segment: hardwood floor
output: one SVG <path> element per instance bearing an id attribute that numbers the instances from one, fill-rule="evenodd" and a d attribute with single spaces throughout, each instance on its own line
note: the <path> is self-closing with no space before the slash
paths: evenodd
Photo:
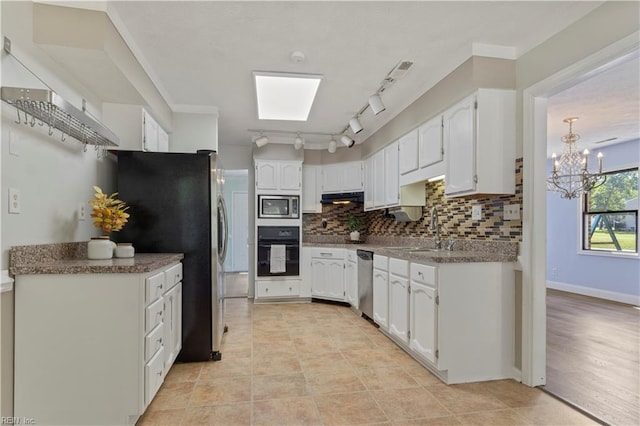
<path id="1" fill-rule="evenodd" d="M 545 389 L 551 393 L 572 403 L 611 425 L 640 425 L 640 310 L 632 306 L 549 289 L 547 293 L 547 379 Z"/>

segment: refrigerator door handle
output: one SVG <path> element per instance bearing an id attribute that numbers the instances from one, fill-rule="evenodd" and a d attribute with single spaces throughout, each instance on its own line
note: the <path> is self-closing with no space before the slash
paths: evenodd
<path id="1" fill-rule="evenodd" d="M 219 249 L 219 255 L 221 265 L 225 262 L 227 252 L 228 240 L 228 226 L 226 205 L 223 197 L 219 195 L 218 199 L 219 213 L 219 220 L 221 223 L 221 231 L 224 233 L 223 238 L 222 245 Z"/>

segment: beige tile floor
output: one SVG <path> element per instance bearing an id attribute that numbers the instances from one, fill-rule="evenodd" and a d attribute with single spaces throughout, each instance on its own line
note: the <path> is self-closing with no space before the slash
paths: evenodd
<path id="1" fill-rule="evenodd" d="M 230 328 L 223 341 L 223 361 L 174 365 L 154 400 L 138 425 L 339 425 L 362 424 L 397 425 L 582 425 L 595 424 L 590 419 L 539 390 L 530 388 L 510 380 L 447 386 L 412 359 L 366 321 L 355 315 L 349 308 L 321 303 L 256 305 L 246 299 L 227 300 L 227 323 Z"/>

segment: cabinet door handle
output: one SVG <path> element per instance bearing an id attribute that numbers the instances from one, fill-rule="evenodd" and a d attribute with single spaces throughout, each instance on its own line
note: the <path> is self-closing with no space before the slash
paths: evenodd
<path id="1" fill-rule="evenodd" d="M 418 272 L 418 276 L 420 276 L 424 278 L 424 276 L 422 272 Z"/>
<path id="2" fill-rule="evenodd" d="M 161 283 L 159 286 L 159 289 L 163 289 L 163 285 Z"/>
<path id="3" fill-rule="evenodd" d="M 157 373 L 158 376 L 162 376 L 163 372 L 162 370 Z"/>
<path id="4" fill-rule="evenodd" d="M 158 338 L 160 339 L 157 339 L 157 343 L 160 343 L 161 345 L 162 341 L 162 338 Z"/>

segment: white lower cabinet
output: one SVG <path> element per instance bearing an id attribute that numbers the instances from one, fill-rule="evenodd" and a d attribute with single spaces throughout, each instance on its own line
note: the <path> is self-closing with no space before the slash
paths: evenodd
<path id="1" fill-rule="evenodd" d="M 312 297 L 322 298 L 339 301 L 345 301 L 346 295 L 344 281 L 345 268 L 344 253 L 342 249 L 316 249 L 312 251 L 311 267 L 312 285 Z"/>
<path id="2" fill-rule="evenodd" d="M 175 263 L 164 268 L 146 273 L 113 273 L 17 275 L 15 289 L 15 355 L 14 378 L 14 416 L 33 418 L 40 424 L 84 425 L 89 424 L 135 424 L 157 392 L 181 347 L 181 263 Z"/>
<path id="3" fill-rule="evenodd" d="M 388 274 L 387 257 L 374 254 L 373 287 L 373 319 L 375 323 L 379 325 L 382 330 L 387 330 L 389 325 L 389 287 Z"/>
<path id="4" fill-rule="evenodd" d="M 435 278 L 436 267 L 412 263 L 411 268 L 410 294 L 409 303 L 410 330 L 409 347 L 430 362 L 437 365 L 437 294 Z"/>
<path id="5" fill-rule="evenodd" d="M 409 336 L 409 313 L 408 309 L 409 299 L 409 280 L 408 278 L 409 262 L 405 260 L 389 258 L 389 321 L 388 332 L 408 344 Z"/>
<path id="6" fill-rule="evenodd" d="M 417 360 L 448 384 L 514 378 L 514 300 L 515 296 L 513 270 L 507 263 L 443 263 L 431 265 L 413 262 L 409 264 L 408 279 L 402 267 L 405 260 L 389 258 L 388 286 L 389 306 L 388 328 L 383 327 L 384 317 L 375 310 L 381 310 L 383 297 L 378 297 L 383 290 L 383 272 L 374 268 L 374 316 L 382 331 Z M 376 276 L 380 284 L 376 288 Z"/>

